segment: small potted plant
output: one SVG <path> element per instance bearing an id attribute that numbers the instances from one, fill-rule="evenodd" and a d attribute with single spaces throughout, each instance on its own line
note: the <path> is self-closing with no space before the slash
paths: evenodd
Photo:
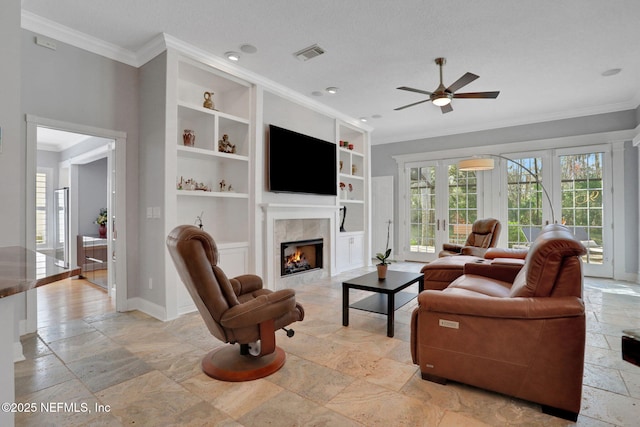
<path id="1" fill-rule="evenodd" d="M 107 213 L 107 209 L 105 208 L 101 208 L 98 216 L 95 222 L 99 227 L 98 226 L 99 236 L 101 238 L 106 238 L 107 230 L 106 225 L 108 220 Z"/>
<path id="2" fill-rule="evenodd" d="M 385 280 L 388 267 L 388 265 L 392 262 L 389 258 L 392 250 L 389 246 L 390 231 L 391 221 L 388 221 L 387 239 L 386 244 L 385 253 L 376 253 L 376 258 L 380 261 L 377 265 L 378 276 L 379 280 Z"/>

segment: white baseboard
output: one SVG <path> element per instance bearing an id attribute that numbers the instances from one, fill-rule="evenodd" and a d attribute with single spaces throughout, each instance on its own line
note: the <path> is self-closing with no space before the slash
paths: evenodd
<path id="1" fill-rule="evenodd" d="M 190 313 L 197 311 L 197 308 L 195 304 L 193 303 L 179 307 L 178 310 L 178 315 L 182 315 Z"/>
<path id="2" fill-rule="evenodd" d="M 23 349 L 22 345 L 20 341 L 16 342 L 14 342 L 13 349 L 13 359 L 14 363 L 17 362 L 26 360 L 23 353 Z"/>
<path id="3" fill-rule="evenodd" d="M 127 310 L 137 310 L 149 315 L 159 320 L 163 321 L 172 320 L 167 318 L 166 311 L 164 307 L 161 306 L 139 297 L 135 297 L 127 299 Z"/>

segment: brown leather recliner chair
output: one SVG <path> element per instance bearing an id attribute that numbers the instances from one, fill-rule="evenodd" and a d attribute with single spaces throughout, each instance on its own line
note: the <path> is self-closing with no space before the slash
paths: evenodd
<path id="1" fill-rule="evenodd" d="M 262 278 L 249 274 L 229 279 L 218 266 L 218 252 L 215 242 L 211 236 L 197 227 L 189 225 L 175 227 L 167 238 L 167 246 L 180 276 L 212 335 L 226 343 L 239 344 L 239 349 L 235 346 L 225 346 L 215 349 L 205 356 L 202 362 L 203 371 L 211 377 L 226 381 L 244 381 L 265 377 L 281 368 L 285 361 L 285 352 L 275 345 L 275 331 L 304 318 L 304 309 L 295 301 L 295 291 L 290 289 L 275 291 L 263 289 Z M 287 336 L 293 336 L 293 330 L 287 330 Z"/>
<path id="2" fill-rule="evenodd" d="M 501 229 L 501 224 L 497 219 L 491 218 L 481 219 L 475 221 L 472 226 L 472 230 L 467 239 L 464 245 L 454 244 L 447 243 L 443 244 L 443 250 L 439 253 L 439 257 L 458 255 L 469 255 L 483 257 L 488 248 L 496 247 Z"/>
<path id="3" fill-rule="evenodd" d="M 419 306 L 412 313 L 411 336 L 411 350 L 414 363 L 419 365 L 423 379 L 444 383 L 451 380 L 491 390 L 541 404 L 543 412 L 576 421 L 580 410 L 586 333 L 585 310 L 582 298 L 583 279 L 581 255 L 586 254 L 586 249 L 565 226 L 554 224 L 546 227 L 531 246 L 522 268 L 512 281 L 511 272 L 491 264 L 466 263 L 463 274 L 443 290 L 424 290 L 418 297 Z"/>

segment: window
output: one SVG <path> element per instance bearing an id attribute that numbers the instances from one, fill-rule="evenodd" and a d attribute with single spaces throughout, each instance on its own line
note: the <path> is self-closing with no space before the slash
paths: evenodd
<path id="1" fill-rule="evenodd" d="M 542 205 L 545 197 L 541 186 L 542 176 L 542 158 L 522 158 L 515 160 L 522 165 L 511 161 L 507 161 L 507 204 L 508 226 L 508 247 L 522 248 L 528 246 L 537 236 L 542 228 L 543 218 Z M 529 169 L 535 176 L 531 175 L 525 168 Z"/>
<path id="2" fill-rule="evenodd" d="M 47 233 L 47 180 L 47 173 L 41 172 L 37 172 L 36 175 L 36 244 L 39 246 L 45 246 L 48 244 Z"/>

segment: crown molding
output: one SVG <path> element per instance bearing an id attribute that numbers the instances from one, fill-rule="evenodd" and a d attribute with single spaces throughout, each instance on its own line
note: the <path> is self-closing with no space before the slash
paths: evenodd
<path id="1" fill-rule="evenodd" d="M 371 132 L 373 128 L 357 120 L 262 76 L 230 63 L 225 59 L 183 41 L 166 33 L 162 33 L 157 35 L 135 52 L 128 50 L 57 23 L 22 9 L 21 14 L 21 24 L 22 28 L 116 61 L 138 68 L 169 48 L 174 49 L 184 55 L 254 84 L 261 86 L 265 89 L 321 113 L 340 120 L 360 129 Z"/>
<path id="2" fill-rule="evenodd" d="M 230 74 L 253 84 L 261 86 L 264 89 L 315 111 L 343 121 L 357 128 L 371 132 L 373 128 L 364 124 L 358 120 L 290 89 L 265 77 L 236 65 L 221 57 L 214 55 L 209 52 L 178 39 L 168 34 L 162 33 L 166 48 L 172 48 L 184 55 L 189 57 L 202 63 Z"/>
<path id="3" fill-rule="evenodd" d="M 30 12 L 23 10 L 21 12 L 21 27 L 25 29 L 76 47 L 102 56 L 132 66 L 139 67 L 136 53 L 70 28 L 41 17 Z"/>
<path id="4" fill-rule="evenodd" d="M 488 122 L 482 124 L 463 127 L 457 127 L 453 129 L 418 132 L 411 134 L 403 134 L 402 139 L 393 138 L 391 137 L 385 138 L 383 137 L 372 141 L 372 145 L 380 145 L 401 142 L 420 140 L 461 134 L 485 131 L 511 127 L 536 124 L 554 121 L 578 118 L 601 114 L 612 113 L 635 109 L 639 106 L 635 96 L 633 99 L 622 103 L 612 104 L 601 106 L 584 108 L 563 112 L 544 114 L 534 116 L 524 119 L 504 120 Z"/>

